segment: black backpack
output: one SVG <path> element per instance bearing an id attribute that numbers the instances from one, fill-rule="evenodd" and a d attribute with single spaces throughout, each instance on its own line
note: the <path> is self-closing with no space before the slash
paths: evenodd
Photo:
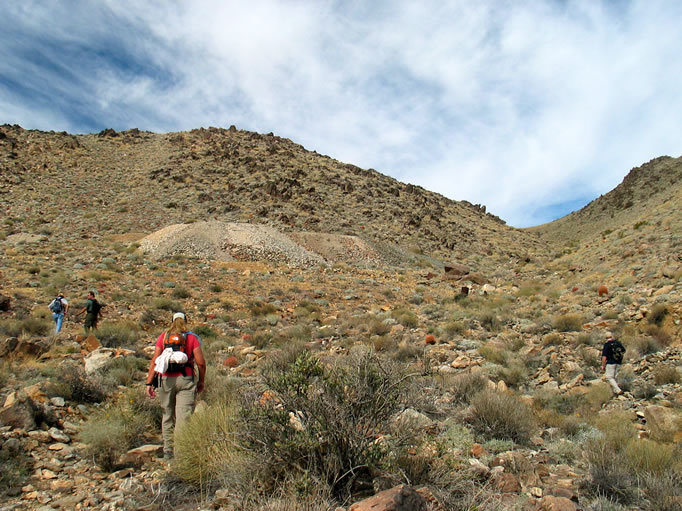
<path id="1" fill-rule="evenodd" d="M 58 314 L 62 312 L 63 308 L 63 304 L 60 297 L 59 296 L 52 300 L 52 301 L 48 306 L 49 309 L 54 313 Z"/>
<path id="2" fill-rule="evenodd" d="M 611 346 L 611 355 L 613 359 L 616 363 L 621 364 L 623 360 L 626 349 L 618 340 L 613 340 Z"/>
<path id="3" fill-rule="evenodd" d="M 102 305 L 97 301 L 98 300 L 94 298 L 89 300 L 91 300 L 91 310 L 87 311 L 97 316 L 98 315 L 102 307 Z"/>

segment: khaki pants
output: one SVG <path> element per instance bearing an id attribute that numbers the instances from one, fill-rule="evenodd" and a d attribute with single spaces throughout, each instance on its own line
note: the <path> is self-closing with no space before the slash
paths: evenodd
<path id="1" fill-rule="evenodd" d="M 159 389 L 159 395 L 160 403 L 163 409 L 162 426 L 162 434 L 164 445 L 164 453 L 173 453 L 174 437 L 175 428 L 180 428 L 191 414 L 194 408 L 196 393 L 196 386 L 193 377 L 181 376 L 176 377 L 162 377 Z"/>
<path id="2" fill-rule="evenodd" d="M 620 365 L 618 364 L 607 364 L 605 367 L 605 375 L 607 382 L 611 385 L 612 389 L 615 394 L 620 394 L 621 390 L 617 383 L 616 378 Z"/>

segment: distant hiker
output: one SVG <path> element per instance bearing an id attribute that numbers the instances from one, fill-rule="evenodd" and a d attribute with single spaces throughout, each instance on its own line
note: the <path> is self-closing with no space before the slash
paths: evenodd
<path id="1" fill-rule="evenodd" d="M 149 368 L 146 381 L 146 393 L 152 399 L 155 395 L 155 389 L 158 388 L 160 403 L 163 409 L 162 432 L 164 447 L 164 458 L 169 459 L 173 457 L 174 435 L 175 428 L 180 428 L 194 409 L 196 394 L 204 390 L 206 364 L 198 337 L 187 329 L 185 313 L 177 312 L 172 317 L 172 322 L 168 330 L 160 334 L 156 341 L 155 350 Z M 194 372 L 195 362 L 198 369 L 198 377 Z"/>
<path id="2" fill-rule="evenodd" d="M 69 305 L 62 292 L 59 292 L 56 297 L 52 300 L 48 306 L 49 309 L 52 313 L 53 319 L 56 324 L 56 333 L 60 332 L 65 316 L 68 311 Z"/>
<path id="3" fill-rule="evenodd" d="M 607 340 L 602 349 L 602 358 L 601 369 L 605 374 L 606 380 L 611 386 L 615 394 L 619 396 L 623 392 L 618 385 L 616 379 L 626 349 L 621 343 L 610 334 L 607 334 Z"/>
<path id="4" fill-rule="evenodd" d="M 92 330 L 96 330 L 98 321 L 102 316 L 102 306 L 95 297 L 95 291 L 89 291 L 85 307 L 79 312 L 78 312 L 76 316 L 80 316 L 81 314 L 86 313 L 84 324 L 84 331 L 87 336 Z"/>

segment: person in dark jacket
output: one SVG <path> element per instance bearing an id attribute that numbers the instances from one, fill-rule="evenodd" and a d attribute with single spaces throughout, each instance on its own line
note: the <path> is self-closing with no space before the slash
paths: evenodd
<path id="1" fill-rule="evenodd" d="M 625 347 L 609 333 L 606 342 L 603 346 L 602 353 L 602 358 L 601 369 L 605 376 L 607 381 L 611 386 L 614 393 L 617 395 L 624 393 L 617 384 L 616 378 L 623 359 L 623 355 L 625 352 Z"/>
<path id="2" fill-rule="evenodd" d="M 94 291 L 89 291 L 85 307 L 75 316 L 80 316 L 81 314 L 86 313 L 84 324 L 84 331 L 87 336 L 92 330 L 96 330 L 98 321 L 102 316 L 102 307 L 96 298 Z"/>

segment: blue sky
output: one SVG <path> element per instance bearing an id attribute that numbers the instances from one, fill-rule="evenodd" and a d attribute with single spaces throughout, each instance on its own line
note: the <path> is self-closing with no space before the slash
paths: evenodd
<path id="1" fill-rule="evenodd" d="M 213 126 L 272 132 L 339 160 L 375 170 L 455 199 L 484 204 L 509 224 L 520 227 L 539 224 L 563 216 L 618 185 L 630 169 L 660 155 L 681 156 L 682 143 L 682 2 L 675 0 L 612 1 L 506 0 L 420 0 L 326 1 L 322 0 L 186 1 L 38 1 L 4 2 L 0 26 L 0 123 L 19 124 L 25 128 L 80 133 L 137 128 L 161 133 Z"/>

